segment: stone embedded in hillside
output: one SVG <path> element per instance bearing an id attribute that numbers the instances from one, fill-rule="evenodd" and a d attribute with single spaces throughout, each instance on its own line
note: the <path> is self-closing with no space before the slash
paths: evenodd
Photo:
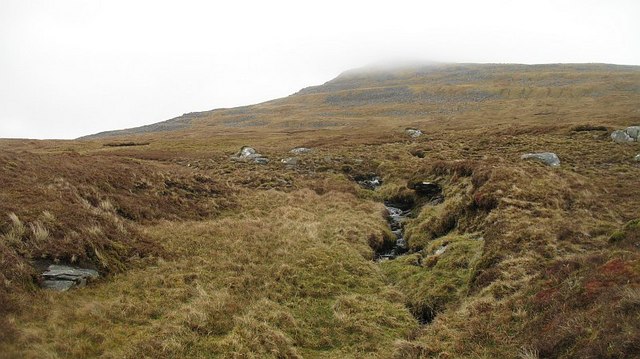
<path id="1" fill-rule="evenodd" d="M 288 168 L 291 168 L 297 166 L 299 162 L 298 158 L 294 157 L 291 157 L 287 158 L 281 159 L 281 163 L 286 164 L 284 165 Z"/>
<path id="2" fill-rule="evenodd" d="M 625 131 L 629 136 L 630 137 L 636 141 L 640 141 L 639 136 L 640 138 L 640 126 L 630 126 L 625 129 Z"/>
<path id="3" fill-rule="evenodd" d="M 414 182 L 410 182 L 407 186 L 408 188 L 413 190 L 419 195 L 423 197 L 428 197 L 432 198 L 436 197 L 441 196 L 442 192 L 442 188 L 437 183 L 426 181 L 416 181 Z"/>
<path id="4" fill-rule="evenodd" d="M 423 134 L 421 130 L 414 128 L 406 128 L 405 131 L 406 134 L 413 138 L 415 138 L 419 137 Z"/>
<path id="5" fill-rule="evenodd" d="M 303 154 L 311 152 L 311 149 L 309 148 L 303 147 L 299 147 L 291 150 L 290 152 L 294 154 Z"/>
<path id="6" fill-rule="evenodd" d="M 614 142 L 619 143 L 629 143 L 634 142 L 634 140 L 626 131 L 622 130 L 617 130 L 612 132 L 611 137 Z"/>
<path id="7" fill-rule="evenodd" d="M 62 265 L 55 265 L 51 264 L 48 268 L 42 275 L 43 278 L 42 287 L 46 289 L 50 289 L 58 291 L 65 291 L 75 287 L 84 287 L 88 281 L 98 278 L 99 276 L 97 271 L 90 269 L 85 269 Z"/>
<path id="8" fill-rule="evenodd" d="M 560 166 L 560 161 L 558 157 L 555 153 L 547 152 L 541 153 L 528 153 L 521 156 L 521 159 L 526 160 L 531 160 L 541 162 L 552 167 L 556 167 Z"/>
<path id="9" fill-rule="evenodd" d="M 240 151 L 231 157 L 232 160 L 237 161 L 242 161 L 246 162 L 251 161 L 260 164 L 266 164 L 270 161 L 267 158 L 256 152 L 254 148 L 247 146 L 243 146 Z"/>
<path id="10" fill-rule="evenodd" d="M 438 256 L 444 254 L 447 249 L 448 245 L 442 245 L 444 246 L 440 246 L 433 254 Z"/>
<path id="11" fill-rule="evenodd" d="M 256 150 L 250 147 L 245 146 L 241 148 L 240 152 L 240 156 L 244 157 L 248 157 L 256 155 Z"/>

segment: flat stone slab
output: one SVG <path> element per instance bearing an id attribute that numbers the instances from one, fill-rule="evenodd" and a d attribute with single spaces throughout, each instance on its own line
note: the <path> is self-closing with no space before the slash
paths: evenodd
<path id="1" fill-rule="evenodd" d="M 55 277 L 59 276 L 64 275 L 72 277 L 98 277 L 98 272 L 92 269 L 85 269 L 67 266 L 61 265 L 50 265 L 47 271 L 43 273 L 43 276 L 48 277 Z"/>
<path id="2" fill-rule="evenodd" d="M 68 290 L 77 285 L 74 281 L 64 280 L 46 280 L 42 282 L 42 288 L 47 289 L 63 292 Z"/>
<path id="3" fill-rule="evenodd" d="M 78 268 L 64 265 L 59 265 L 52 264 L 48 268 L 42 275 L 43 279 L 42 286 L 43 288 L 61 291 L 65 291 L 75 287 L 81 287 L 86 285 L 87 281 L 99 277 L 99 273 L 95 270 L 91 269 Z"/>
<path id="4" fill-rule="evenodd" d="M 528 153 L 521 156 L 521 159 L 526 160 L 531 160 L 540 162 L 553 167 L 557 167 L 560 166 L 560 160 L 555 153 L 547 152 L 541 153 Z"/>

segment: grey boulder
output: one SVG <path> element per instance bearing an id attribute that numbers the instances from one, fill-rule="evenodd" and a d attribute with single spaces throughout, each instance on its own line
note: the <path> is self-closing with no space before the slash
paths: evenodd
<path id="1" fill-rule="evenodd" d="M 543 152 L 541 153 L 528 153 L 521 156 L 521 159 L 526 160 L 531 160 L 540 162 L 553 167 L 557 167 L 560 166 L 560 160 L 555 153 L 547 152 Z"/>
<path id="2" fill-rule="evenodd" d="M 65 291 L 75 287 L 84 287 L 88 281 L 98 278 L 99 276 L 98 272 L 92 269 L 87 269 L 61 265 L 55 265 L 51 264 L 48 268 L 42 275 L 43 278 L 42 287 L 48 289 L 59 291 Z"/>
<path id="3" fill-rule="evenodd" d="M 42 288 L 61 292 L 66 291 L 76 286 L 76 282 L 72 281 L 64 280 L 44 280 L 42 283 Z"/>
<path id="4" fill-rule="evenodd" d="M 630 137 L 636 141 L 639 141 L 640 133 L 640 126 L 630 126 L 625 129 L 625 131 L 629 136 Z"/>
<path id="5" fill-rule="evenodd" d="M 627 143 L 634 142 L 634 140 L 626 131 L 622 130 L 617 130 L 612 132 L 611 137 L 614 142 L 619 143 Z"/>
<path id="6" fill-rule="evenodd" d="M 258 153 L 254 148 L 247 146 L 243 146 L 240 151 L 230 158 L 235 161 L 252 162 L 260 164 L 266 164 L 270 161 L 265 157 Z"/>
<path id="7" fill-rule="evenodd" d="M 405 128 L 405 133 L 411 137 L 414 138 L 420 137 L 423 134 L 421 130 L 414 128 L 407 128 L 406 130 Z"/>

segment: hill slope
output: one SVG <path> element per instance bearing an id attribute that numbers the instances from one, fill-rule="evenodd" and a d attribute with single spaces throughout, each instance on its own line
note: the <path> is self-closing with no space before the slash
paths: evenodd
<path id="1" fill-rule="evenodd" d="M 340 128 L 357 128 L 384 125 L 390 122 L 455 126 L 476 126 L 475 116 L 480 115 L 505 123 L 522 123 L 537 116 L 536 122 L 554 123 L 561 115 L 565 121 L 580 113 L 592 116 L 598 114 L 603 115 L 601 105 L 608 102 L 611 96 L 636 96 L 640 90 L 638 83 L 638 67 L 597 64 L 587 65 L 506 65 L 441 64 L 421 67 L 379 70 L 374 68 L 348 71 L 323 85 L 306 88 L 291 96 L 251 106 L 190 113 L 160 123 L 124 130 L 107 132 L 84 137 L 88 139 L 183 130 L 190 133 L 202 131 L 206 134 L 222 131 L 271 129 L 283 131 L 299 129 Z M 515 116 L 521 121 L 513 121 Z"/>
<path id="2" fill-rule="evenodd" d="M 323 85 L 307 88 L 289 97 L 251 106 L 197 113 L 142 128 L 114 132 L 74 141 L 0 141 L 0 240 L 0 353 L 7 357 L 138 357 L 480 358 L 627 358 L 640 351 L 640 190 L 638 186 L 640 142 L 614 143 L 610 132 L 640 123 L 640 67 L 606 65 L 448 65 L 348 72 Z M 86 287 L 58 293 L 40 289 L 42 266 L 53 262 L 96 269 L 101 277 Z M 384 261 L 396 241 L 384 203 L 400 207 L 407 253 Z M 558 168 L 520 159 L 524 153 L 556 152 L 561 162 Z M 229 157 L 248 144 L 271 161 L 265 164 Z M 414 138 L 405 133 L 405 127 L 417 127 L 425 134 Z M 290 153 L 298 146 L 310 147 L 310 153 Z"/>

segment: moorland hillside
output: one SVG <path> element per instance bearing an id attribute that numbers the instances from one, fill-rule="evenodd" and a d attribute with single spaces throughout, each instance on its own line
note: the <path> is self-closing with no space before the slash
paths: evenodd
<path id="1" fill-rule="evenodd" d="M 629 358 L 640 352 L 640 143 L 632 126 L 640 125 L 640 67 L 599 64 L 510 65 L 440 64 L 407 68 L 351 70 L 320 86 L 308 87 L 288 97 L 250 106 L 193 113 L 152 125 L 92 135 L 71 141 L 0 140 L 0 356 L 20 358 L 148 357 L 407 358 Z M 95 270 L 99 275 L 84 286 L 61 292 L 41 288 L 49 280 L 42 274 L 53 264 Z M 560 165 L 522 159 L 526 153 L 555 153 Z"/>

